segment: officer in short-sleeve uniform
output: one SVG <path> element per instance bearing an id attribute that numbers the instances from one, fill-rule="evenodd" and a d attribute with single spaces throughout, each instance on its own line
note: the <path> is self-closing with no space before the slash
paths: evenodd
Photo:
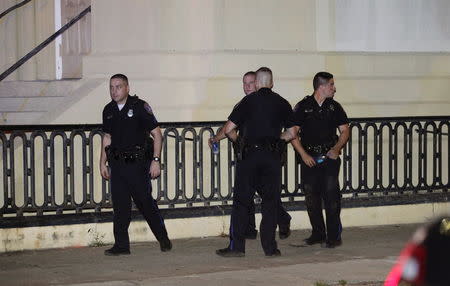
<path id="1" fill-rule="evenodd" d="M 291 217 L 284 208 L 280 198 L 279 204 L 278 217 L 279 235 L 280 239 L 285 239 L 289 237 L 291 233 L 290 229 L 290 225 Z M 245 73 L 243 77 L 243 90 L 246 96 L 256 91 L 256 87 L 255 83 L 256 79 L 256 72 L 250 71 Z M 255 221 L 255 204 L 251 203 L 249 210 L 249 223 L 248 228 L 246 232 L 246 239 L 257 239 L 257 233 Z M 209 139 L 209 145 L 211 148 L 213 143 L 217 143 L 221 140 L 226 138 L 223 127 L 219 129 L 217 134 Z M 239 160 L 236 160 L 236 165 L 239 164 Z M 233 144 L 233 147 L 236 148 L 236 144 Z M 239 135 L 239 125 L 237 129 Z M 238 102 L 235 107 L 239 105 Z"/>
<path id="2" fill-rule="evenodd" d="M 259 192 L 262 199 L 261 207 L 262 217 L 260 228 L 261 243 L 266 256 L 280 255 L 275 238 L 281 188 L 281 174 L 280 135 L 284 127 L 291 127 L 292 113 L 291 105 L 279 95 L 271 91 L 271 85 L 261 86 L 260 82 L 260 88 L 255 92 L 246 96 L 232 111 L 224 128 L 226 132 L 239 128 L 243 143 L 243 156 L 236 169 L 230 232 L 230 245 L 226 248 L 217 250 L 216 253 L 221 256 L 228 257 L 245 256 L 245 234 L 249 219 L 249 209 L 252 203 L 255 189 Z M 260 69 L 257 73 L 257 82 L 259 77 Z M 264 70 L 261 72 L 270 73 Z M 234 141 L 233 137 L 229 138 Z"/>
<path id="3" fill-rule="evenodd" d="M 326 247 L 334 247 L 341 244 L 341 235 L 342 227 L 340 219 L 341 199 L 338 177 L 341 161 L 338 155 L 333 159 L 327 155 L 330 150 L 337 145 L 338 141 L 343 143 L 337 152 L 339 154 L 341 149 L 346 142 L 345 138 L 339 141 L 336 132 L 338 128 L 342 128 L 345 132 L 344 137 L 348 136 L 348 125 L 349 121 L 346 114 L 341 105 L 331 97 L 327 97 L 320 106 L 314 95 L 307 96 L 296 105 L 294 109 L 294 123 L 300 127 L 300 141 L 303 148 L 306 153 L 305 157 L 311 156 L 314 160 L 314 166 L 308 166 L 302 158 L 301 161 L 301 180 L 305 196 L 305 201 L 312 229 L 312 235 L 304 241 L 308 244 L 322 243 L 326 241 Z M 326 229 L 322 212 L 322 201 L 323 199 L 326 215 Z"/>
<path id="4" fill-rule="evenodd" d="M 113 223 L 115 243 L 113 247 L 105 252 L 106 255 L 112 255 L 129 254 L 130 245 L 128 232 L 131 216 L 132 199 L 150 227 L 156 238 L 160 242 L 161 250 L 166 251 L 171 250 L 171 244 L 161 215 L 156 202 L 153 198 L 151 192 L 152 188 L 150 180 L 149 168 L 152 160 L 160 161 L 158 157 L 153 157 L 151 140 L 148 133 L 158 127 L 158 123 L 148 103 L 135 96 L 128 96 L 125 104 L 120 111 L 116 102 L 112 101 L 106 105 L 103 111 L 103 132 L 110 135 L 111 141 L 110 146 L 105 146 L 107 150 L 108 163 L 111 171 L 110 178 L 114 215 Z"/>

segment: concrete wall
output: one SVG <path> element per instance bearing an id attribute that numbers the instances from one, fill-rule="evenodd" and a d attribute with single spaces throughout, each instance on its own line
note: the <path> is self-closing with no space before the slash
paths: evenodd
<path id="1" fill-rule="evenodd" d="M 351 117 L 368 116 L 403 116 L 447 114 L 450 107 L 450 98 L 447 93 L 450 83 L 450 60 L 449 21 L 443 11 L 449 11 L 450 4 L 444 1 L 403 1 L 309 0 L 259 1 L 206 0 L 184 1 L 169 0 L 133 1 L 133 5 L 124 5 L 120 0 L 96 0 L 92 6 L 92 53 L 84 58 L 84 77 L 103 79 L 104 83 L 53 121 L 53 123 L 100 123 L 100 110 L 108 101 L 108 77 L 119 72 L 129 75 L 132 92 L 150 102 L 160 121 L 224 120 L 234 105 L 242 96 L 241 77 L 244 72 L 266 66 L 272 67 L 275 77 L 275 90 L 294 104 L 312 91 L 311 79 L 317 71 L 326 70 L 335 74 L 337 89 L 336 99 L 341 102 Z M 80 120 L 77 110 L 85 110 L 86 115 Z"/>
<path id="2" fill-rule="evenodd" d="M 34 249 L 40 249 L 70 247 L 95 246 L 113 243 L 112 223 L 99 223 L 95 224 L 87 224 L 56 226 L 0 229 L 0 252 L 7 252 Z M 342 236 L 345 241 L 345 228 L 355 226 L 385 225 L 411 223 L 423 223 L 437 217 L 449 214 L 450 202 L 401 206 L 403 207 L 390 206 L 342 209 L 342 223 L 344 228 Z M 230 216 L 220 216 L 218 217 L 207 217 L 184 219 L 172 219 L 164 221 L 171 239 L 190 238 L 211 236 L 228 235 Z M 133 221 L 130 226 L 129 230 L 131 242 L 155 241 L 156 240 L 145 221 Z M 291 224 L 291 229 L 310 229 L 309 220 L 305 211 L 290 212 L 292 217 Z M 255 222 L 259 225 L 261 217 L 257 214 Z"/>
<path id="3" fill-rule="evenodd" d="M 241 77 L 244 72 L 263 66 L 272 67 L 275 77 L 275 90 L 294 104 L 312 91 L 311 79 L 317 71 L 326 70 L 335 74 L 338 92 L 335 98 L 344 105 L 350 117 L 367 116 L 380 116 L 448 114 L 450 98 L 447 94 L 450 76 L 450 21 L 447 16 L 450 11 L 450 2 L 437 0 L 372 1 L 368 0 L 285 0 L 281 2 L 270 0 L 196 0 L 188 1 L 166 0 L 135 0 L 125 3 L 119 0 L 97 0 L 92 2 L 92 52 L 83 58 L 83 80 L 95 79 L 104 83 L 77 96 L 82 99 L 44 117 L 48 123 L 99 123 L 102 106 L 108 102 L 108 77 L 117 72 L 126 73 L 130 78 L 132 92 L 149 101 L 161 121 L 224 120 L 237 101 L 242 97 Z M 54 0 L 42 0 L 29 3 L 0 20 L 0 68 L 4 70 L 54 31 Z M 6 80 L 54 79 L 55 74 L 55 52 L 52 44 Z M 18 1 L 7 0 L 0 3 L 0 9 L 6 9 Z M 10 118 L 5 124 L 27 123 Z M 84 110 L 85 116 L 79 117 L 79 110 Z"/>

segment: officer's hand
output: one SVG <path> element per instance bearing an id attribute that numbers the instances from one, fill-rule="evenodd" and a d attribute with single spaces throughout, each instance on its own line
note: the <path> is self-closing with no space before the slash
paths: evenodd
<path id="1" fill-rule="evenodd" d="M 160 163 L 156 161 L 153 160 L 151 163 L 150 168 L 149 174 L 150 172 L 151 179 L 155 179 L 160 176 L 161 171 L 160 168 Z"/>
<path id="2" fill-rule="evenodd" d="M 212 144 L 216 142 L 214 135 L 212 138 L 211 136 L 208 140 L 208 144 L 211 149 L 212 149 Z"/>
<path id="3" fill-rule="evenodd" d="M 100 172 L 102 177 L 107 180 L 111 177 L 110 176 L 109 170 L 106 164 L 101 164 L 100 167 Z"/>
<path id="4" fill-rule="evenodd" d="M 312 167 L 316 165 L 316 163 L 312 156 L 308 155 L 310 154 L 304 153 L 301 157 L 304 162 L 308 167 Z"/>
<path id="5" fill-rule="evenodd" d="M 328 158 L 335 160 L 338 158 L 339 154 L 339 152 L 334 149 L 330 149 L 327 153 L 328 154 L 326 154 Z"/>

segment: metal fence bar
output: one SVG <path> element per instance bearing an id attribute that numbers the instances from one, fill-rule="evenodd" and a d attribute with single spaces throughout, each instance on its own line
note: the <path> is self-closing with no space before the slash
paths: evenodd
<path id="1" fill-rule="evenodd" d="M 109 183 L 100 177 L 97 164 L 101 143 L 101 132 L 98 125 L 81 125 L 57 126 L 0 126 L 0 157 L 2 196 L 0 203 L 0 216 L 21 216 L 27 212 L 35 215 L 92 212 L 110 212 L 112 207 Z M 449 185 L 450 144 L 448 134 L 450 127 L 450 116 L 431 117 L 365 118 L 350 119 L 351 138 L 342 153 L 341 192 L 352 197 L 396 194 L 406 196 L 411 193 L 443 191 L 447 193 Z M 218 131 L 223 122 L 188 122 L 184 123 L 161 123 L 164 141 L 161 159 L 162 174 L 154 183 L 154 198 L 170 208 L 209 206 L 213 204 L 224 205 L 231 203 L 236 160 L 230 142 L 221 143 L 218 155 L 214 155 L 207 145 L 207 139 Z M 292 152 L 282 171 L 282 196 L 290 201 L 302 200 L 303 188 L 300 178 L 300 157 Z M 288 185 L 288 178 L 294 178 L 294 187 Z"/>

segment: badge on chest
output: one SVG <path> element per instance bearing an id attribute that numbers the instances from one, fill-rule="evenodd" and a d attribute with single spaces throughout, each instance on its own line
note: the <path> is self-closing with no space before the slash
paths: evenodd
<path id="1" fill-rule="evenodd" d="M 134 114 L 133 109 L 129 109 L 127 113 L 127 116 L 131 118 L 131 116 L 132 118 Z"/>

